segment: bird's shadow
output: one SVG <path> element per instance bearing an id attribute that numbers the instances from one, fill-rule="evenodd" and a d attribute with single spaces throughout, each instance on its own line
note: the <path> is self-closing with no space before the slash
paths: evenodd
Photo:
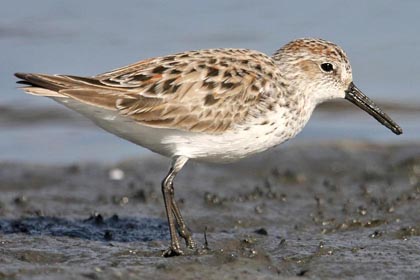
<path id="1" fill-rule="evenodd" d="M 78 238 L 95 241 L 108 241 L 125 242 L 161 240 L 169 240 L 167 222 L 160 219 L 152 218 L 129 218 L 127 217 L 121 218 L 115 215 L 105 220 L 100 214 L 91 216 L 87 219 L 72 220 L 54 217 L 29 217 L 17 219 L 0 219 L 0 234 L 13 234 L 20 233 L 30 235 L 39 235 L 64 236 L 74 238 Z"/>

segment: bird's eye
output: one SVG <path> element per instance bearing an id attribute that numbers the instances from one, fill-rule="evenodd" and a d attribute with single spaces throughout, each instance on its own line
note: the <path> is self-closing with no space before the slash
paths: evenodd
<path id="1" fill-rule="evenodd" d="M 322 63 L 320 66 L 323 71 L 326 72 L 332 72 L 334 69 L 333 65 L 330 63 Z"/>

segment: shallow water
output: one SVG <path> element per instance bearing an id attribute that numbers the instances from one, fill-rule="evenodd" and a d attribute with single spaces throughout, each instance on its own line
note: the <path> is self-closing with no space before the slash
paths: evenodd
<path id="1" fill-rule="evenodd" d="M 364 92 L 380 103 L 401 105 L 399 110 L 392 110 L 391 114 L 405 130 L 404 136 L 396 137 L 378 124 L 363 112 L 317 114 L 298 138 L 302 141 L 333 139 L 366 139 L 374 141 L 418 141 L 420 129 L 417 123 L 420 114 L 418 110 L 407 113 L 406 106 L 419 109 L 420 37 L 414 35 L 419 24 L 420 3 L 416 1 L 395 2 L 391 1 L 354 1 L 337 5 L 336 1 L 291 1 L 283 4 L 273 0 L 261 2 L 247 1 L 220 1 L 202 2 L 198 5 L 196 1 L 124 1 L 124 5 L 114 1 L 102 1 L 100 6 L 96 2 L 47 0 L 35 3 L 31 1 L 7 2 L 0 10 L 0 45 L 1 59 L 0 92 L 0 128 L 2 132 L 0 139 L 0 160 L 14 160 L 50 162 L 72 162 L 80 160 L 100 160 L 115 161 L 125 157 L 145 153 L 142 149 L 126 143 L 89 125 L 82 125 L 88 121 L 68 122 L 60 114 L 69 116 L 65 110 L 50 100 L 26 95 L 16 88 L 13 73 L 18 71 L 90 75 L 106 71 L 145 58 L 192 49 L 219 47 L 236 47 L 257 49 L 270 54 L 293 38 L 309 36 L 326 38 L 343 46 L 351 58 L 355 81 Z M 15 114 L 3 109 L 7 105 Z M 48 116 L 50 109 L 56 113 Z"/>

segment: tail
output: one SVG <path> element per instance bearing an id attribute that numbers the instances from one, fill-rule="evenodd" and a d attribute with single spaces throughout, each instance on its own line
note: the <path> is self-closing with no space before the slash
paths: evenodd
<path id="1" fill-rule="evenodd" d="M 82 77 L 67 75 L 53 75 L 33 73 L 15 73 L 15 76 L 20 79 L 17 83 L 25 85 L 20 88 L 28 93 L 41 96 L 58 97 L 66 97 L 66 95 L 58 93 L 63 90 L 68 90 L 82 88 L 88 89 L 94 87 L 103 86 L 99 81 L 93 78 L 86 77 Z"/>
<path id="2" fill-rule="evenodd" d="M 15 73 L 16 77 L 22 79 L 16 83 L 25 85 L 20 88 L 29 94 L 48 97 L 71 98 L 96 106 L 103 107 L 109 109 L 115 109 L 116 101 L 118 97 L 118 90 L 107 88 L 96 79 L 88 77 L 81 77 L 66 75 L 52 75 L 32 73 Z"/>
<path id="3" fill-rule="evenodd" d="M 63 77 L 56 75 L 51 75 L 28 73 L 15 73 L 15 76 L 21 79 L 18 83 L 24 85 L 23 87 L 19 87 L 27 93 L 40 96 L 55 97 L 67 97 L 59 93 L 61 89 L 65 88 L 65 84 L 62 81 Z"/>

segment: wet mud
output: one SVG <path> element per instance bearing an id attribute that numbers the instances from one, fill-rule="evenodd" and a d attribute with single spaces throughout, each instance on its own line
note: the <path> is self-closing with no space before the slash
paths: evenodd
<path id="1" fill-rule="evenodd" d="M 420 144 L 376 145 L 357 142 L 289 145 L 234 164 L 224 165 L 212 165 L 190 162 L 175 180 L 176 198 L 199 246 L 197 251 L 185 250 L 185 256 L 170 258 L 161 257 L 169 241 L 169 237 L 159 183 L 168 170 L 169 160 L 157 156 L 123 161 L 111 166 L 89 163 L 66 166 L 8 163 L 0 163 L 0 279 L 229 279 L 336 278 L 379 279 L 396 278 L 415 279 L 420 273 Z"/>

